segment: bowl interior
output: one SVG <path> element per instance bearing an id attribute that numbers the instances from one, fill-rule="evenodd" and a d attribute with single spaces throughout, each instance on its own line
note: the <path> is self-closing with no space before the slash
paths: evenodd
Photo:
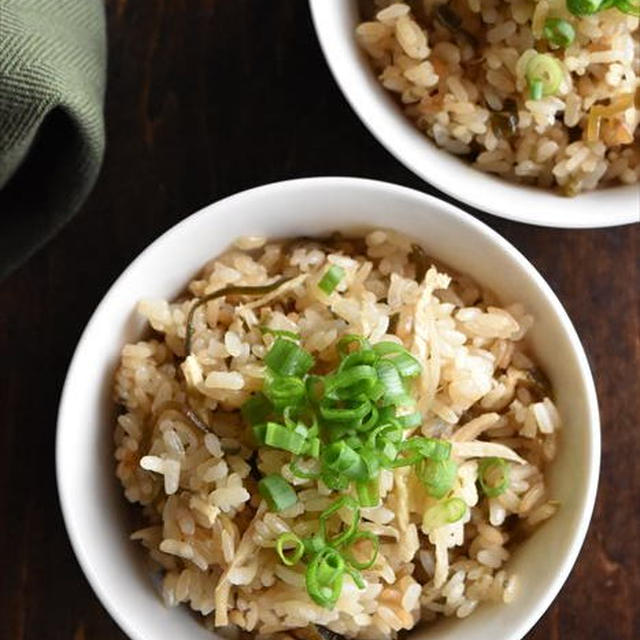
<path id="1" fill-rule="evenodd" d="M 177 225 L 146 249 L 119 278 L 98 307 L 82 337 L 72 361 L 60 405 L 57 442 L 58 485 L 67 528 L 77 556 L 96 593 L 124 630 L 135 640 L 186 637 L 195 640 L 213 637 L 185 608 L 165 609 L 138 544 L 130 541 L 125 502 L 113 472 L 111 381 L 122 345 L 139 337 L 143 325 L 133 312 L 141 297 L 173 298 L 208 259 L 223 251 L 238 235 L 296 236 L 325 234 L 336 229 L 347 230 L 356 227 L 392 227 L 413 236 L 432 255 L 496 291 L 504 302 L 523 301 L 537 319 L 531 334 L 532 347 L 553 383 L 564 423 L 558 457 L 549 472 L 550 493 L 563 504 L 557 515 L 518 549 L 508 567 L 519 575 L 518 598 L 509 605 L 483 605 L 469 619 L 448 621 L 410 636 L 415 640 L 464 638 L 470 640 L 493 637 L 505 640 L 520 638 L 543 612 L 568 575 L 586 531 L 596 489 L 599 459 L 599 428 L 595 394 L 584 352 L 562 307 L 537 272 L 514 248 L 483 224 L 452 207 L 418 192 L 382 183 L 351 179 L 329 178 L 292 181 L 255 189 L 214 204 Z"/>
<path id="2" fill-rule="evenodd" d="M 547 190 L 513 183 L 474 168 L 459 158 L 439 149 L 406 118 L 390 93 L 381 86 L 364 53 L 356 44 L 354 30 L 360 20 L 357 0 L 309 0 L 318 37 L 328 63 L 339 86 L 354 110 L 371 132 L 398 160 L 423 179 L 455 198 L 479 209 L 506 218 L 543 226 L 582 228 L 612 226 L 640 221 L 640 190 L 638 185 L 616 186 L 582 194 L 574 198 L 567 198 Z"/>

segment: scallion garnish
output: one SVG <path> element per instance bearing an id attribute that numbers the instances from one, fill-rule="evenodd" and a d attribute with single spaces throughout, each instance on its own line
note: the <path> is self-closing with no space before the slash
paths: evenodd
<path id="1" fill-rule="evenodd" d="M 458 466 L 450 459 L 452 444 L 443 440 L 415 435 L 407 436 L 406 431 L 421 426 L 422 413 L 406 409 L 415 404 L 410 394 L 411 381 L 422 372 L 421 364 L 406 348 L 396 342 L 382 342 L 372 345 L 361 335 L 346 335 L 336 343 L 340 362 L 335 370 L 319 375 L 309 372 L 315 363 L 313 357 L 287 335 L 276 334 L 276 340 L 265 357 L 267 368 L 262 392 L 249 399 L 243 407 L 243 414 L 259 444 L 292 453 L 289 472 L 296 478 L 321 481 L 330 490 L 340 492 L 351 490 L 357 499 L 344 493 L 319 515 L 319 531 L 308 538 L 300 539 L 292 533 L 282 534 L 276 543 L 276 552 L 284 565 L 291 566 L 301 561 L 307 564 L 305 579 L 310 598 L 322 606 L 332 608 L 340 594 L 345 573 L 350 576 L 358 588 L 364 588 L 365 580 L 360 571 L 371 567 L 378 555 L 378 538 L 370 532 L 358 531 L 361 508 L 375 507 L 380 501 L 379 475 L 382 469 L 411 466 L 431 496 L 442 497 L 452 488 Z M 273 474 L 261 479 L 259 489 L 271 510 L 278 511 L 289 507 L 297 501 L 296 492 L 279 474 Z M 440 502 L 436 511 L 429 510 L 428 523 L 451 522 L 464 514 L 465 504 L 457 498 Z M 366 542 L 370 550 L 365 559 L 360 558 Z M 351 513 L 345 524 L 345 509 Z"/>
<path id="2" fill-rule="evenodd" d="M 302 403 L 305 397 L 306 391 L 304 382 L 299 378 L 292 376 L 271 376 L 266 376 L 263 392 L 276 409 L 282 410 L 289 406 L 296 406 Z"/>
<path id="3" fill-rule="evenodd" d="M 305 550 L 305 546 L 298 536 L 291 532 L 284 532 L 276 539 L 276 551 L 281 561 L 287 566 L 292 566 L 298 563 L 301 559 Z"/>
<path id="4" fill-rule="evenodd" d="M 509 485 L 509 472 L 510 468 L 507 462 L 501 458 L 485 458 L 478 464 L 478 480 L 483 492 L 487 497 L 492 498 L 499 496 L 506 491 Z"/>
<path id="5" fill-rule="evenodd" d="M 265 363 L 274 374 L 281 376 L 288 376 L 301 377 L 305 375 L 314 364 L 314 359 L 310 354 L 292 341 L 284 338 L 278 337 L 267 354 L 264 359 Z"/>
<path id="6" fill-rule="evenodd" d="M 446 525 L 456 522 L 462 518 L 466 512 L 468 506 L 461 498 L 453 497 L 444 500 L 431 507 L 424 513 L 423 520 L 423 528 L 427 531 L 432 531 Z"/>
<path id="7" fill-rule="evenodd" d="M 293 340 L 299 341 L 301 338 L 300 334 L 291 331 L 285 330 L 274 329 L 266 326 L 260 326 L 259 328 L 262 334 L 268 335 L 272 335 L 276 337 L 280 337 L 287 338 Z"/>
<path id="8" fill-rule="evenodd" d="M 382 400 L 384 404 L 403 405 L 411 400 L 409 397 L 401 376 L 398 370 L 393 363 L 386 359 L 382 359 L 377 362 L 375 366 L 379 380 L 383 387 L 384 393 Z"/>
<path id="9" fill-rule="evenodd" d="M 365 570 L 369 568 L 374 564 L 378 554 L 379 544 L 379 537 L 368 531 L 358 531 L 352 536 L 344 553 L 345 560 L 356 569 L 361 570 Z M 356 543 L 362 540 L 368 540 L 371 546 L 371 552 L 368 559 L 364 561 L 359 561 L 355 559 L 351 551 Z"/>
<path id="10" fill-rule="evenodd" d="M 312 558 L 305 573 L 305 582 L 309 596 L 320 606 L 331 609 L 335 604 L 341 593 L 345 566 L 344 560 L 339 552 L 330 547 L 325 547 Z"/>
<path id="11" fill-rule="evenodd" d="M 525 75 L 529 88 L 530 96 L 532 100 L 537 100 L 543 97 L 555 94 L 562 81 L 563 75 L 562 69 L 558 60 L 553 56 L 549 54 L 535 54 L 526 66 Z"/>
<path id="12" fill-rule="evenodd" d="M 288 429 L 284 426 L 277 423 L 268 422 L 264 434 L 264 444 L 279 449 L 285 450 L 297 455 L 301 454 L 305 451 L 306 439 L 304 435 Z"/>
<path id="13" fill-rule="evenodd" d="M 636 17 L 640 17 L 640 0 L 615 0 L 614 5 L 617 9 L 625 13 Z"/>
<path id="14" fill-rule="evenodd" d="M 575 15 L 582 16 L 591 15 L 599 11 L 603 0 L 567 0 L 566 4 L 569 11 Z"/>
<path id="15" fill-rule="evenodd" d="M 284 510 L 296 504 L 297 500 L 297 496 L 294 490 L 280 474 L 273 474 L 263 477 L 258 483 L 258 489 L 259 493 L 265 500 L 269 509 L 276 512 Z"/>
<path id="16" fill-rule="evenodd" d="M 356 492 L 358 499 L 359 505 L 364 508 L 377 506 L 380 500 L 379 489 L 379 482 L 377 476 L 373 479 L 368 481 L 356 483 Z"/>
<path id="17" fill-rule="evenodd" d="M 403 429 L 412 429 L 417 427 L 422 424 L 422 416 L 420 412 L 413 412 L 413 413 L 400 416 L 397 416 L 397 421 L 399 422 Z"/>
<path id="18" fill-rule="evenodd" d="M 553 45 L 564 48 L 570 45 L 575 40 L 575 30 L 571 23 L 564 19 L 560 18 L 549 18 L 544 22 L 543 33 L 544 37 Z"/>
<path id="19" fill-rule="evenodd" d="M 567 0 L 566 5 L 568 10 L 575 15 L 580 16 L 592 15 L 599 12 L 614 6 L 618 7 L 621 11 L 625 11 L 625 9 L 620 7 L 625 5 L 625 3 L 618 0 Z"/>
<path id="20" fill-rule="evenodd" d="M 322 455 L 322 463 L 326 471 L 345 476 L 350 479 L 367 479 L 366 467 L 359 453 L 354 450 L 342 440 L 338 440 L 327 445 L 323 448 Z"/>
<path id="21" fill-rule="evenodd" d="M 299 478 L 304 479 L 318 479 L 320 476 L 320 471 L 316 470 L 304 469 L 300 467 L 299 463 L 299 459 L 294 459 L 289 465 L 289 469 L 292 475 Z"/>
<path id="22" fill-rule="evenodd" d="M 360 510 L 359 506 L 355 500 L 349 496 L 343 496 L 338 499 L 329 507 L 321 513 L 319 518 L 320 524 L 320 533 L 325 540 L 334 546 L 338 546 L 347 542 L 356 532 L 360 517 Z M 334 514 L 342 508 L 346 508 L 352 510 L 352 520 L 348 527 L 343 531 L 331 537 L 327 537 L 327 520 Z"/>
<path id="23" fill-rule="evenodd" d="M 355 334 L 346 334 L 339 339 L 337 343 L 337 351 L 341 358 L 343 358 L 350 353 L 350 346 L 355 345 L 357 350 L 367 350 L 370 348 L 367 340 L 363 336 Z"/>
<path id="24" fill-rule="evenodd" d="M 543 96 L 543 84 L 542 80 L 538 79 L 533 79 L 535 80 L 530 81 L 529 85 L 530 97 L 531 100 L 540 100 Z"/>
<path id="25" fill-rule="evenodd" d="M 452 459 L 440 460 L 436 460 L 424 458 L 416 464 L 416 474 L 431 496 L 438 499 L 444 497 L 451 489 L 455 481 L 457 474 L 457 465 Z"/>
<path id="26" fill-rule="evenodd" d="M 391 355 L 390 359 L 398 370 L 399 374 L 403 377 L 413 377 L 419 375 L 422 369 L 420 364 L 417 359 L 408 352 L 403 346 L 393 342 L 381 342 L 373 345 L 373 350 L 377 355 L 384 356 Z"/>
<path id="27" fill-rule="evenodd" d="M 241 411 L 244 420 L 252 426 L 256 424 L 265 422 L 270 414 L 273 412 L 273 406 L 267 397 L 261 392 L 259 392 L 249 398 L 242 406 Z"/>
<path id="28" fill-rule="evenodd" d="M 337 265 L 331 265 L 327 270 L 318 283 L 318 288 L 322 290 L 327 295 L 331 294 L 339 283 L 345 276 L 345 272 L 343 268 Z"/>

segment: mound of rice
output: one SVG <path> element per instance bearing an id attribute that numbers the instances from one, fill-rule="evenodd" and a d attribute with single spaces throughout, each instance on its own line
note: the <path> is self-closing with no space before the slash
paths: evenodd
<path id="1" fill-rule="evenodd" d="M 120 409 L 115 430 L 117 473 L 128 501 L 139 504 L 142 527 L 130 536 L 145 547 L 162 574 L 162 596 L 169 607 L 185 603 L 205 617 L 205 624 L 232 633 L 251 632 L 257 638 L 295 638 L 295 630 L 314 623 L 350 638 L 385 639 L 439 616 L 468 616 L 484 600 L 508 602 L 517 595 L 517 579 L 507 571 L 511 540 L 520 539 L 556 511 L 556 503 L 547 499 L 543 471 L 554 455 L 560 422 L 546 379 L 527 353 L 524 337 L 533 320 L 519 303 L 504 307 L 469 278 L 432 265 L 426 272 L 409 239 L 380 229 L 356 240 L 337 237 L 326 241 L 267 242 L 264 238 L 241 238 L 232 249 L 209 263 L 179 301 L 143 300 L 138 309 L 154 330 L 148 339 L 124 347 L 115 379 L 115 400 Z M 339 601 L 331 611 L 316 605 L 306 593 L 302 568 L 283 566 L 273 548 L 280 533 L 292 530 L 302 537 L 318 529 L 317 515 L 335 499 L 321 481 L 293 477 L 288 468 L 290 453 L 253 445 L 238 408 L 264 383 L 264 357 L 275 337 L 258 329 L 263 326 L 300 333 L 302 347 L 313 354 L 320 367 L 336 364 L 336 341 L 347 332 L 361 334 L 374 343 L 384 340 L 402 342 L 421 362 L 424 368 L 418 383 L 417 404 L 423 416 L 422 435 L 450 439 L 459 468 L 452 494 L 469 505 L 464 520 L 429 531 L 422 530 L 422 515 L 434 501 L 407 468 L 381 471 L 381 504 L 362 510 L 361 528 L 379 536 L 381 543 L 376 563 L 362 573 L 367 587 L 359 590 L 347 576 Z M 273 282 L 284 274 L 293 280 L 260 299 L 232 295 L 211 301 L 194 314 L 195 323 L 190 355 L 185 353 L 186 317 L 196 299 L 231 284 L 256 285 Z M 510 486 L 504 494 L 490 499 L 477 490 L 478 459 L 499 444 L 510 461 Z M 299 502 L 282 513 L 269 512 L 256 491 L 256 466 L 260 474 L 280 473 L 296 487 Z M 340 265 L 347 274 L 329 296 L 316 285 L 329 264 Z"/>
<path id="2" fill-rule="evenodd" d="M 356 38 L 369 56 L 383 86 L 398 96 L 407 115 L 439 146 L 452 153 L 469 158 L 477 168 L 514 180 L 546 187 L 558 186 L 566 196 L 607 184 L 639 182 L 640 178 L 640 50 L 639 19 L 614 9 L 579 18 L 568 12 L 565 0 L 452 0 L 444 5 L 460 19 L 462 30 L 445 27 L 436 15 L 443 0 L 417 0 L 409 4 L 378 0 L 366 3 L 365 13 L 373 19 L 357 26 Z M 530 100 L 525 73 L 527 63 L 535 52 L 552 54 L 560 64 L 564 77 L 556 94 Z M 575 40 L 565 49 L 551 47 L 542 34 L 546 19 L 552 17 L 570 20 L 576 31 Z M 599 118 L 600 134 L 588 133 L 589 123 L 603 106 L 621 105 L 614 116 Z"/>

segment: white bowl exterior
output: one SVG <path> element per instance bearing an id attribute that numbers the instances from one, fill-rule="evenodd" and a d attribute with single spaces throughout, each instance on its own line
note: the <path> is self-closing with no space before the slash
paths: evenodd
<path id="1" fill-rule="evenodd" d="M 128 539 L 123 495 L 113 473 L 111 378 L 123 344 L 138 338 L 143 325 L 133 313 L 140 298 L 173 298 L 208 259 L 224 250 L 236 236 L 251 234 L 281 237 L 325 234 L 333 230 L 360 227 L 391 227 L 415 237 L 428 252 L 497 292 L 504 302 L 523 301 L 537 320 L 530 337 L 535 354 L 551 378 L 564 422 L 558 456 L 550 471 L 550 493 L 562 502 L 558 514 L 517 550 L 508 567 L 520 576 L 518 598 L 510 605 L 484 605 L 468 619 L 447 621 L 410 636 L 416 640 L 445 640 L 520 639 L 544 612 L 570 572 L 586 532 L 596 493 L 600 448 L 597 400 L 587 361 L 575 331 L 558 300 L 529 262 L 501 237 L 470 216 L 434 198 L 408 189 L 379 182 L 344 178 L 315 178 L 279 183 L 245 192 L 214 204 L 178 224 L 148 247 L 112 286 L 87 325 L 70 366 L 59 409 L 57 441 L 57 474 L 60 498 L 68 532 L 80 564 L 103 604 L 133 640 L 156 640 L 182 638 L 209 640 L 213 637 L 186 608 L 168 609 L 163 606 L 143 561 L 144 551 Z"/>
<path id="2" fill-rule="evenodd" d="M 310 0 L 313 19 L 320 43 L 330 68 L 343 93 L 356 113 L 381 144 L 409 169 L 426 181 L 453 197 L 479 209 L 505 218 L 541 226 L 573 228 L 605 227 L 640 222 L 640 185 L 617 186 L 582 194 L 574 198 L 563 197 L 549 190 L 516 184 L 476 169 L 461 159 L 436 147 L 435 143 L 418 131 L 397 105 L 391 94 L 380 85 L 365 55 L 356 44 L 354 30 L 359 21 L 357 0 Z"/>

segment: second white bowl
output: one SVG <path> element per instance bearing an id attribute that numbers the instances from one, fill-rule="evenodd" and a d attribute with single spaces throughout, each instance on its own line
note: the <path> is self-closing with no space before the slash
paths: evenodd
<path id="1" fill-rule="evenodd" d="M 360 21 L 357 0 L 310 0 L 312 15 L 318 37 L 329 66 L 339 86 L 354 110 L 373 135 L 404 165 L 426 181 L 462 202 L 501 217 L 541 226 L 583 228 L 615 226 L 640 221 L 640 185 L 610 187 L 568 198 L 549 190 L 513 183 L 474 168 L 459 158 L 439 148 L 407 119 L 389 93 L 380 84 L 365 55 L 358 47 L 355 38 L 355 28 Z"/>

